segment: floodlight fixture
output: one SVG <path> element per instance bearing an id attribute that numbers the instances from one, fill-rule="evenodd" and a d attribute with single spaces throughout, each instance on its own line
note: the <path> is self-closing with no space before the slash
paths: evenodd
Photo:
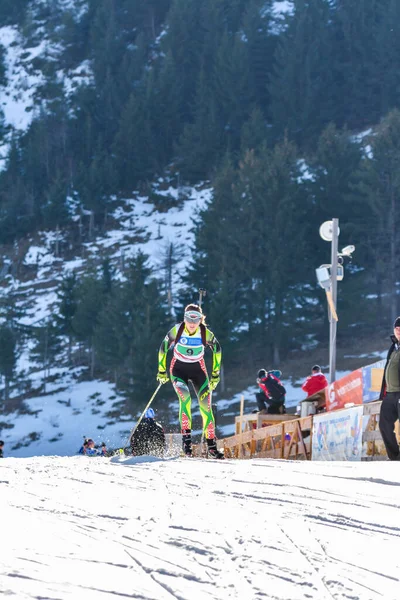
<path id="1" fill-rule="evenodd" d="M 345 247 L 344 247 L 341 252 L 340 255 L 349 257 L 353 254 L 355 250 L 355 246 L 353 245 L 349 245 Z"/>

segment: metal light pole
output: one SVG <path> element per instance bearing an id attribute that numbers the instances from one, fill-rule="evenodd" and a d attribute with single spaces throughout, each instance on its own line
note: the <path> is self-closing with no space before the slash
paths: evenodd
<path id="1" fill-rule="evenodd" d="M 331 289 L 333 306 L 336 311 L 337 301 L 337 282 L 338 260 L 338 236 L 339 234 L 338 219 L 333 217 L 332 222 L 331 260 Z M 336 344 L 337 324 L 337 320 L 332 313 L 332 309 L 329 309 L 330 330 L 329 347 L 329 373 L 330 383 L 334 382 L 336 378 Z"/>
<path id="2" fill-rule="evenodd" d="M 342 281 L 344 274 L 344 269 L 343 264 L 345 256 L 351 260 L 352 254 L 355 250 L 355 246 L 349 244 L 338 253 L 339 220 L 333 217 L 332 221 L 327 221 L 322 224 L 319 231 L 321 238 L 325 241 L 331 242 L 331 264 L 324 264 L 316 269 L 317 280 L 320 286 L 325 290 L 328 304 L 330 325 L 329 346 L 329 375 L 331 384 L 336 380 L 336 344 L 337 322 L 338 319 L 336 311 L 337 299 L 337 280 Z"/>

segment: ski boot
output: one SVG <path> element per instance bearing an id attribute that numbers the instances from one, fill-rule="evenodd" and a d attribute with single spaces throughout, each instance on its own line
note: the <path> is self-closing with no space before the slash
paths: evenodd
<path id="1" fill-rule="evenodd" d="M 192 445 L 191 430 L 189 429 L 185 429 L 187 430 L 183 430 L 182 440 L 182 444 L 183 452 L 186 457 L 191 457 L 193 456 L 192 451 Z"/>
<path id="2" fill-rule="evenodd" d="M 208 456 L 215 459 L 224 459 L 224 455 L 217 447 L 215 438 L 211 439 L 207 439 L 207 443 L 208 449 L 207 447 L 208 452 Z"/>

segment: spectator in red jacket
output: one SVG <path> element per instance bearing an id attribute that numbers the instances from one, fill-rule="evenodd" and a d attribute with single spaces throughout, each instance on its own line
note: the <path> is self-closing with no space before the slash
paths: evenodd
<path id="1" fill-rule="evenodd" d="M 305 381 L 302 386 L 302 390 L 307 393 L 307 400 L 316 400 L 320 403 L 318 408 L 324 407 L 326 403 L 325 394 L 325 389 L 328 385 L 328 381 L 326 377 L 322 374 L 320 365 L 314 365 L 311 370 L 311 375 L 307 377 Z"/>

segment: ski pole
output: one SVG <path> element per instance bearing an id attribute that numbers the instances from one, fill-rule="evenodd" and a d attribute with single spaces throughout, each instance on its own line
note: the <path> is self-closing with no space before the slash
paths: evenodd
<path id="1" fill-rule="evenodd" d="M 145 414 L 148 408 L 149 408 L 155 397 L 162 385 L 161 381 L 158 386 L 149 401 L 141 415 L 134 428 L 130 436 L 130 440 L 129 441 L 133 439 L 134 434 Z"/>

